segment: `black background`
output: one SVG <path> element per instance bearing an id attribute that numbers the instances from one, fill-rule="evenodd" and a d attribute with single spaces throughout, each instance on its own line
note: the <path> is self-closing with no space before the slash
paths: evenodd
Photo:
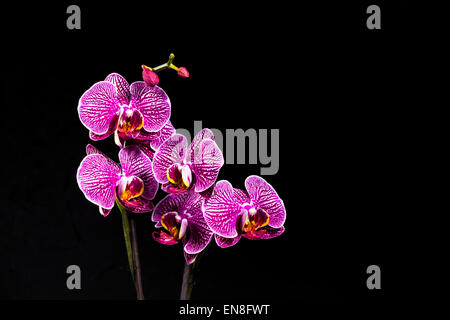
<path id="1" fill-rule="evenodd" d="M 244 7 L 244 3 L 216 2 L 207 4 L 131 3 L 90 3 L 78 0 L 81 11 L 81 30 L 67 30 L 66 25 L 68 1 L 57 4 L 14 4 L 2 13 L 2 107 L 3 157 L 1 194 L 3 200 L 0 218 L 0 297 L 6 299 L 136 299 L 128 268 L 119 213 L 116 208 L 106 219 L 98 213 L 98 208 L 86 200 L 77 185 L 75 175 L 87 143 L 92 143 L 115 160 L 118 151 L 111 138 L 93 143 L 77 115 L 77 101 L 86 89 L 112 72 L 120 73 L 130 82 L 141 80 L 141 64 L 155 66 L 165 62 L 172 51 L 176 56 L 174 63 L 190 70 L 191 78 L 183 79 L 168 71 L 160 73 L 160 85 L 170 97 L 172 104 L 172 122 L 176 128 L 193 129 L 194 120 L 202 120 L 205 128 L 280 128 L 280 168 L 277 175 L 265 177 L 276 189 L 287 208 L 286 231 L 281 237 L 265 241 L 242 241 L 235 247 L 220 250 L 214 243 L 202 260 L 193 299 L 279 299 L 377 298 L 393 296 L 398 288 L 396 275 L 405 245 L 401 237 L 406 212 L 402 210 L 402 195 L 405 176 L 403 149 L 408 142 L 408 105 L 404 99 L 414 99 L 413 87 L 415 71 L 412 67 L 418 47 L 412 39 L 420 32 L 409 24 L 414 7 L 398 0 L 395 4 L 377 1 L 382 11 L 382 30 L 366 30 L 367 2 L 318 2 L 314 4 L 255 3 Z M 184 262 L 181 246 L 163 247 L 152 239 L 153 224 L 148 213 L 137 216 L 137 224 L 145 295 L 147 299 L 178 299 Z M 242 189 L 247 175 L 259 174 L 260 165 L 224 165 L 219 177 Z M 382 272 L 382 291 L 369 291 L 366 286 L 366 267 L 372 264 L 380 265 Z M 66 285 L 66 267 L 72 264 L 80 265 L 82 272 L 82 290 L 67 290 Z M 159 191 L 156 200 L 161 199 L 165 192 Z"/>

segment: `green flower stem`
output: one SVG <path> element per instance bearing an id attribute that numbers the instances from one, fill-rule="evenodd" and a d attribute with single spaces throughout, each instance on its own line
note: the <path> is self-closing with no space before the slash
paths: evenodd
<path id="1" fill-rule="evenodd" d="M 139 257 L 138 244 L 137 240 L 135 222 L 133 218 L 130 218 L 131 233 L 132 249 L 132 254 L 134 265 L 135 283 L 137 295 L 137 299 L 140 300 L 144 300 L 141 273 L 140 261 Z"/>
<path id="2" fill-rule="evenodd" d="M 156 67 L 152 68 L 151 68 L 153 72 L 158 72 L 169 68 L 173 69 L 177 71 L 178 69 L 177 67 L 173 65 L 172 61 L 174 60 L 175 56 L 172 52 L 169 57 L 168 62 L 165 63 Z"/>
<path id="3" fill-rule="evenodd" d="M 193 273 L 194 265 L 197 262 L 193 261 L 195 262 L 189 265 L 185 263 L 183 275 L 182 286 L 180 296 L 180 300 L 190 300 L 192 291 L 194 284 L 194 277 Z"/>
<path id="4" fill-rule="evenodd" d="M 116 204 L 119 209 L 121 213 L 122 219 L 122 223 L 124 236 L 127 253 L 128 260 L 129 264 L 129 268 L 132 276 L 133 282 L 134 283 L 135 283 L 135 279 L 133 262 L 132 245 L 131 247 L 130 229 L 128 215 L 127 211 L 126 210 L 120 203 L 117 198 L 115 199 L 116 203 Z"/>
<path id="5" fill-rule="evenodd" d="M 152 71 L 157 72 L 164 70 L 168 68 L 169 68 L 169 67 L 168 63 L 165 63 L 161 65 L 153 68 L 152 67 Z"/>
<path id="6" fill-rule="evenodd" d="M 144 300 L 140 266 L 135 224 L 131 216 L 129 217 L 126 210 L 116 198 L 116 204 L 119 209 L 121 213 L 123 230 L 128 260 L 130 270 L 132 277 L 133 282 L 135 286 L 138 300 Z"/>
<path id="7" fill-rule="evenodd" d="M 210 244 L 201 252 L 197 256 L 193 263 L 189 265 L 186 262 L 185 264 L 183 273 L 182 286 L 180 294 L 180 300 L 190 300 L 191 298 L 192 290 L 195 284 L 195 275 L 198 271 L 201 258 L 202 259 L 210 245 Z"/>

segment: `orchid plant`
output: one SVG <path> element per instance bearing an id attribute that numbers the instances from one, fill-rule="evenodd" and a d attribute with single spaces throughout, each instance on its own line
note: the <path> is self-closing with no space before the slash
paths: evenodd
<path id="1" fill-rule="evenodd" d="M 284 231 L 286 212 L 283 202 L 270 184 L 261 177 L 251 176 L 245 180 L 245 190 L 235 188 L 226 180 L 216 181 L 224 161 L 222 152 L 216 143 L 213 133 L 208 129 L 204 129 L 197 134 L 189 146 L 185 136 L 178 134 L 170 121 L 171 103 L 165 91 L 158 86 L 159 80 L 158 72 L 168 69 L 175 70 L 181 78 L 189 78 L 189 73 L 186 68 L 174 66 L 173 61 L 175 56 L 171 53 L 168 62 L 154 68 L 142 65 L 142 80 L 130 84 L 121 75 L 114 73 L 107 76 L 104 81 L 97 82 L 82 95 L 78 104 L 78 112 L 81 123 L 88 129 L 91 140 L 98 141 L 113 135 L 115 143 L 120 149 L 118 153 L 118 163 L 89 143 L 86 148 L 86 155 L 77 170 L 77 182 L 86 199 L 98 206 L 101 215 L 108 216 L 115 205 L 121 213 L 125 242 L 130 270 L 136 289 L 138 299 L 144 299 L 134 216 L 140 213 L 152 212 L 151 218 L 158 230 L 153 232 L 153 238 L 159 243 L 166 245 L 182 244 L 186 262 L 183 277 L 180 299 L 190 299 L 193 283 L 193 266 L 214 237 L 218 247 L 225 248 L 233 246 L 243 237 L 251 240 L 268 239 L 281 235 Z M 168 193 L 156 206 L 152 203 L 160 185 L 164 192 Z"/>

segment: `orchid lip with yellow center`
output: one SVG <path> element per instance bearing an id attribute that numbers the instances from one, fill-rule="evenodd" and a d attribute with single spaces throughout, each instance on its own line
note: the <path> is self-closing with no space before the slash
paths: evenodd
<path id="1" fill-rule="evenodd" d="M 136 176 L 132 176 L 128 177 L 124 176 L 120 178 L 117 187 L 117 194 L 119 198 L 123 203 L 131 199 L 136 198 L 143 194 L 144 190 L 144 184 L 143 180 Z"/>
<path id="2" fill-rule="evenodd" d="M 175 212 L 168 212 L 161 217 L 161 224 L 166 231 L 168 231 L 169 235 L 166 235 L 165 238 L 170 238 L 174 241 L 178 241 L 182 239 L 185 235 L 187 230 L 188 223 L 187 219 L 183 218 L 183 219 Z M 163 232 L 165 231 L 160 231 Z"/>
<path id="3" fill-rule="evenodd" d="M 141 112 L 128 106 L 124 106 L 121 110 L 119 116 L 117 127 L 118 132 L 122 137 L 126 137 L 131 134 L 143 128 L 144 124 L 144 118 Z"/>
<path id="4" fill-rule="evenodd" d="M 269 215 L 265 211 L 260 209 L 258 210 L 254 207 L 246 206 L 244 205 L 240 214 L 240 219 L 238 219 L 240 225 L 240 229 L 242 233 L 256 236 L 260 233 L 264 233 L 263 228 L 269 224 Z"/>
<path id="5" fill-rule="evenodd" d="M 175 163 L 167 169 L 167 178 L 171 185 L 166 189 L 170 192 L 176 193 L 179 192 L 183 192 L 189 189 L 192 183 L 192 172 L 189 166 L 190 165 Z"/>

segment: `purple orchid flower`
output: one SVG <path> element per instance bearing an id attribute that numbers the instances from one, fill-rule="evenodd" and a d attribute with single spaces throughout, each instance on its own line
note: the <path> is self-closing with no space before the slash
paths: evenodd
<path id="1" fill-rule="evenodd" d="M 188 147 L 187 140 L 183 135 L 177 134 L 173 135 L 162 144 L 155 153 L 153 160 L 153 170 L 156 180 L 163 184 L 162 189 L 170 193 L 181 193 L 186 191 L 195 185 L 195 192 L 201 192 L 213 185 L 224 162 L 223 156 L 221 151 L 215 142 L 213 133 L 208 129 L 203 129 L 194 138 L 190 146 Z"/>
<path id="2" fill-rule="evenodd" d="M 169 194 L 157 204 L 152 215 L 152 221 L 156 222 L 156 227 L 159 228 L 163 227 L 163 230 L 153 232 L 154 239 L 161 244 L 172 245 L 176 244 L 180 241 L 183 243 L 186 262 L 189 264 L 193 263 L 198 254 L 210 243 L 213 233 L 208 226 L 203 216 L 202 210 L 203 196 L 191 189 L 188 192 L 176 194 Z"/>
<path id="3" fill-rule="evenodd" d="M 115 196 L 119 200 L 123 207 L 129 211 L 138 213 L 151 211 L 154 207 L 151 201 L 154 198 L 158 188 L 158 184 L 153 175 L 151 161 L 141 150 L 137 145 L 130 145 L 120 150 L 119 154 L 120 166 L 101 152 L 91 145 L 87 145 L 86 150 L 87 155 L 82 161 L 77 172 L 77 178 L 78 184 L 87 199 L 100 207 L 100 213 L 106 217 L 114 206 Z"/>
<path id="4" fill-rule="evenodd" d="M 284 224 L 286 217 L 286 213 L 283 201 L 279 197 L 273 187 L 262 178 L 258 176 L 249 176 L 245 182 L 246 191 L 234 188 L 228 181 L 224 180 L 217 182 L 212 195 L 209 199 L 205 201 L 202 209 L 204 214 L 205 219 L 208 225 L 215 234 L 216 243 L 221 247 L 228 247 L 235 244 L 243 237 L 254 240 L 261 239 L 269 239 L 281 235 L 284 231 Z"/>
<path id="5" fill-rule="evenodd" d="M 142 81 L 135 82 L 130 85 L 122 76 L 116 73 L 113 73 L 107 76 L 105 80 L 96 83 L 81 96 L 78 106 L 78 111 L 81 122 L 90 130 L 90 136 L 92 140 L 101 140 L 106 138 L 115 132 L 120 138 L 126 140 L 130 139 L 145 140 L 150 136 L 152 132 L 157 132 L 162 129 L 170 117 L 171 109 L 170 101 L 164 90 L 157 86 L 152 87 L 147 85 Z"/>

